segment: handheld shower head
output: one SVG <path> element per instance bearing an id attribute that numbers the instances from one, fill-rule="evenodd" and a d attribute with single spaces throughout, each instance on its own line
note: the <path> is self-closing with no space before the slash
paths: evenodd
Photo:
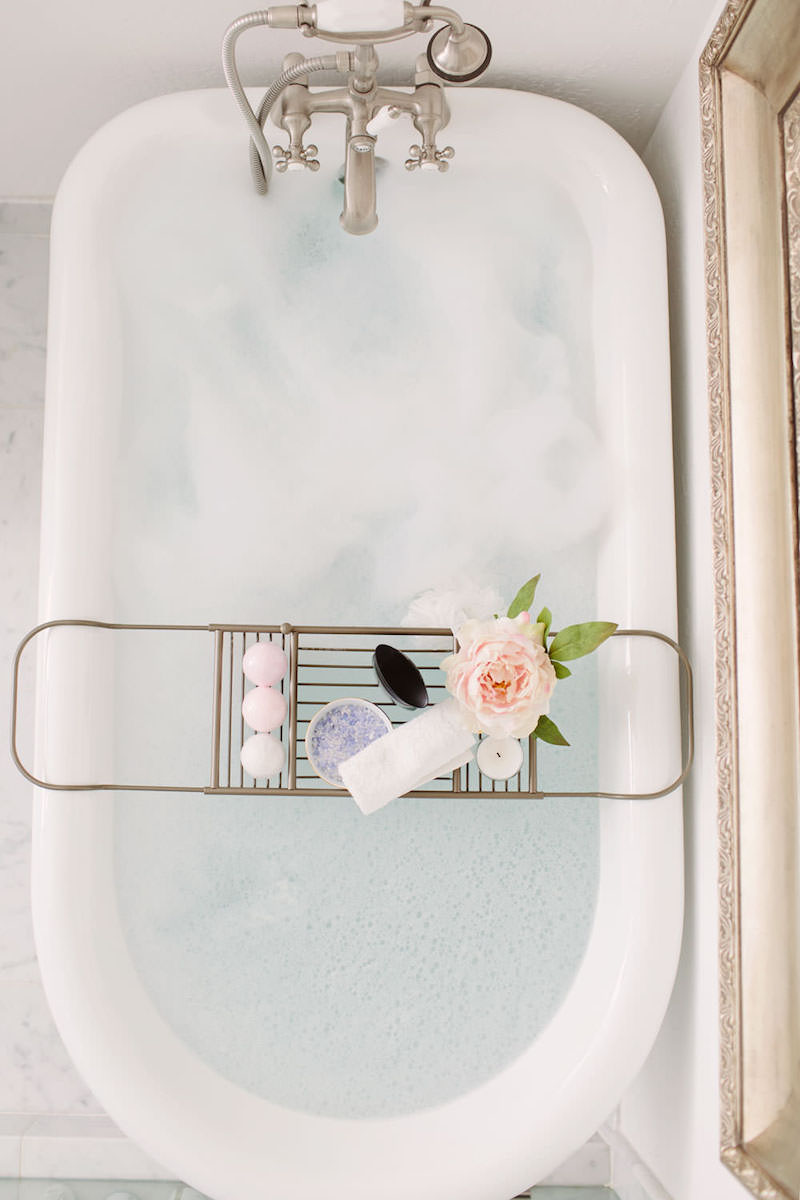
<path id="1" fill-rule="evenodd" d="M 491 44 L 486 34 L 474 25 L 464 24 L 462 33 L 457 32 L 449 25 L 443 27 L 431 39 L 427 48 L 428 64 L 434 73 L 447 82 L 455 84 L 468 84 L 483 74 L 490 62 L 492 54 Z"/>

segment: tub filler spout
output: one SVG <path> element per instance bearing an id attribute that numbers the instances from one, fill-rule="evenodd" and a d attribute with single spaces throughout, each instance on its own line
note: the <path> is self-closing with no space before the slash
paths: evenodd
<path id="1" fill-rule="evenodd" d="M 357 235 L 371 233 L 377 225 L 375 169 L 375 138 L 366 134 L 356 134 L 348 137 L 346 153 L 344 180 L 344 206 L 339 220 L 346 232 Z"/>

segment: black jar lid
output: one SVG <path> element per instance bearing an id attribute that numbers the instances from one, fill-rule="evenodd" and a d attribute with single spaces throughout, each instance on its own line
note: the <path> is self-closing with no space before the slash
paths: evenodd
<path id="1" fill-rule="evenodd" d="M 420 672 L 409 657 L 391 645 L 379 644 L 373 653 L 373 664 L 380 683 L 391 698 L 402 707 L 417 709 L 425 708 L 429 702 L 428 692 Z"/>

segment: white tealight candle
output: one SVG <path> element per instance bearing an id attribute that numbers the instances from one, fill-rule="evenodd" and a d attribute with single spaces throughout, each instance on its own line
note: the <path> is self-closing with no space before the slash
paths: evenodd
<path id="1" fill-rule="evenodd" d="M 483 775 L 495 780 L 507 780 L 520 771 L 523 760 L 523 751 L 520 741 L 511 737 L 501 738 L 486 737 L 480 741 L 476 756 L 478 766 Z"/>

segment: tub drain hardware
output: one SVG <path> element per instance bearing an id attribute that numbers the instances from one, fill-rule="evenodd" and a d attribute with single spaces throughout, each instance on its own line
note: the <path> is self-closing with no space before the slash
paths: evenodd
<path id="1" fill-rule="evenodd" d="M 40 624 L 26 634 L 15 653 L 12 676 L 11 754 L 16 767 L 34 786 L 53 791 L 160 791 L 215 795 L 312 796 L 348 796 L 348 792 L 320 780 L 309 763 L 305 748 L 306 731 L 316 711 L 333 700 L 362 693 L 387 713 L 392 725 L 401 725 L 408 716 L 384 698 L 372 667 L 375 642 L 389 640 L 416 663 L 433 704 L 447 696 L 439 661 L 456 648 L 449 629 L 349 626 L 134 624 L 63 618 Z M 210 770 L 207 784 L 125 783 L 117 780 L 68 782 L 39 777 L 21 761 L 18 742 L 21 661 L 27 647 L 64 629 L 75 629 L 175 634 L 208 633 L 211 652 L 210 690 L 211 724 Z M 669 785 L 649 792 L 573 791 L 549 790 L 541 782 L 536 740 L 533 736 L 522 742 L 523 760 L 518 772 L 504 781 L 484 779 L 475 760 L 409 795 L 434 799 L 448 796 L 466 799 L 491 795 L 533 799 L 562 798 L 653 800 L 677 790 L 689 773 L 694 751 L 692 670 L 688 658 L 676 641 L 661 632 L 642 629 L 618 629 L 605 645 L 618 639 L 645 640 L 666 646 L 678 657 L 681 681 L 682 770 Z M 285 697 L 288 713 L 279 734 L 286 760 L 276 780 L 246 782 L 240 751 L 248 733 L 240 710 L 247 689 L 243 664 L 250 649 L 264 642 L 287 656 L 288 671 L 274 686 Z"/>

